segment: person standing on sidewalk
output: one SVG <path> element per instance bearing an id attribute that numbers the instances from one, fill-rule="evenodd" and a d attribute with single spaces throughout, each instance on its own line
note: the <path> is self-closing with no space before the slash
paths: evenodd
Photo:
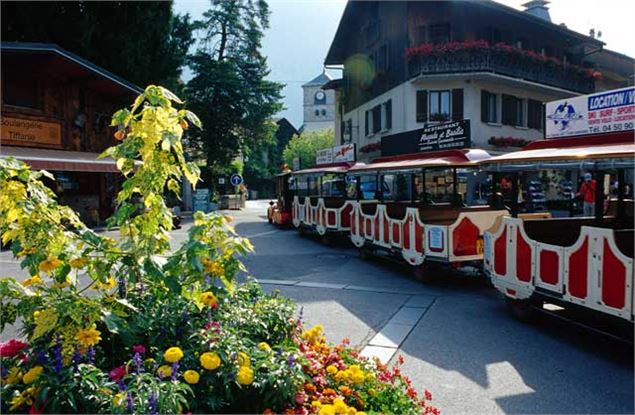
<path id="1" fill-rule="evenodd" d="M 595 216 L 596 182 L 597 181 L 592 178 L 592 174 L 588 172 L 584 174 L 584 181 L 581 185 L 577 194 L 578 197 L 582 197 L 583 201 L 583 212 L 584 216 Z"/>

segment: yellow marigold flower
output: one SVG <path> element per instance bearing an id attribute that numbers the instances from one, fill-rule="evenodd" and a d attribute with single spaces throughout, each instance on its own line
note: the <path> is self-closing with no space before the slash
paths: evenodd
<path id="1" fill-rule="evenodd" d="M 185 380 L 188 384 L 196 384 L 198 383 L 200 378 L 199 373 L 193 370 L 186 370 L 183 375 Z"/>
<path id="2" fill-rule="evenodd" d="M 201 355 L 199 359 L 202 367 L 208 370 L 215 370 L 220 366 L 221 362 L 220 357 L 216 353 L 212 352 L 206 352 Z"/>
<path id="3" fill-rule="evenodd" d="M 85 258 L 76 258 L 69 261 L 70 266 L 74 268 L 82 268 L 86 266 L 88 264 L 88 260 Z"/>
<path id="4" fill-rule="evenodd" d="M 370 372 L 366 374 L 366 380 L 369 381 L 374 380 L 376 377 L 374 373 L 372 372 Z"/>
<path id="5" fill-rule="evenodd" d="M 347 410 L 346 414 L 349 415 L 353 415 L 357 414 L 357 409 L 351 406 L 347 408 Z"/>
<path id="6" fill-rule="evenodd" d="M 356 373 L 352 373 L 351 378 L 352 383 L 357 384 L 363 383 L 365 379 L 365 377 L 363 373 L 359 372 L 354 372 Z"/>
<path id="7" fill-rule="evenodd" d="M 167 365 L 161 365 L 157 370 L 157 374 L 161 377 L 170 377 L 172 373 L 171 367 Z"/>
<path id="8" fill-rule="evenodd" d="M 10 369 L 8 374 L 4 381 L 7 384 L 14 384 L 20 382 L 22 378 L 22 372 L 16 367 L 14 367 Z"/>
<path id="9" fill-rule="evenodd" d="M 271 348 L 266 342 L 262 342 L 257 345 L 257 346 L 260 350 L 268 352 L 271 351 Z"/>
<path id="10" fill-rule="evenodd" d="M 242 367 L 246 366 L 250 366 L 251 361 L 250 360 L 249 356 L 245 353 L 243 352 L 239 352 L 237 356 L 237 361 L 238 365 Z"/>
<path id="11" fill-rule="evenodd" d="M 156 361 L 156 360 L 152 358 L 148 358 L 144 360 L 144 364 L 148 365 L 152 365 L 157 362 Z"/>
<path id="12" fill-rule="evenodd" d="M 345 415 L 348 413 L 348 406 L 343 402 L 336 402 L 337 400 L 337 399 L 333 401 L 333 406 L 336 414 L 340 414 Z"/>
<path id="13" fill-rule="evenodd" d="M 316 400 L 312 402 L 311 405 L 313 407 L 319 408 L 322 407 L 322 403 L 320 401 Z"/>
<path id="14" fill-rule="evenodd" d="M 103 283 L 97 282 L 96 286 L 98 289 L 105 290 L 109 290 L 113 288 L 117 285 L 117 282 L 113 276 L 111 276 Z"/>
<path id="15" fill-rule="evenodd" d="M 56 269 L 61 265 L 62 265 L 62 261 L 56 258 L 52 258 L 44 261 L 39 264 L 39 269 L 41 272 L 50 273 Z"/>
<path id="16" fill-rule="evenodd" d="M 43 367 L 38 365 L 32 368 L 24 374 L 23 378 L 22 379 L 25 384 L 28 384 L 32 382 L 38 378 L 41 374 L 43 370 Z"/>
<path id="17" fill-rule="evenodd" d="M 201 302 L 210 307 L 214 307 L 218 305 L 218 301 L 216 297 L 213 293 L 208 291 L 208 292 L 201 293 L 200 298 Z"/>
<path id="18" fill-rule="evenodd" d="M 367 415 L 366 412 L 360 411 L 355 415 Z"/>
<path id="19" fill-rule="evenodd" d="M 238 371 L 237 375 L 236 376 L 236 381 L 241 385 L 249 385 L 253 382 L 254 376 L 253 370 L 250 367 L 246 366 L 242 366 Z"/>
<path id="20" fill-rule="evenodd" d="M 36 319 L 41 315 L 41 311 L 37 310 L 33 312 L 33 318 Z"/>
<path id="21" fill-rule="evenodd" d="M 39 275 L 35 275 L 33 276 L 23 281 L 22 280 L 22 285 L 26 287 L 29 286 L 34 285 L 41 284 L 44 282 L 43 281 Z"/>
<path id="22" fill-rule="evenodd" d="M 333 375 L 337 373 L 338 371 L 337 367 L 333 365 L 329 365 L 326 369 L 327 373 L 331 375 Z"/>
<path id="23" fill-rule="evenodd" d="M 126 394 L 122 392 L 119 392 L 121 393 L 117 393 L 112 399 L 112 402 L 115 407 L 123 406 L 122 405 L 126 396 Z"/>
<path id="24" fill-rule="evenodd" d="M 182 350 L 178 347 L 172 347 L 168 349 L 167 349 L 164 354 L 164 358 L 167 362 L 172 363 L 177 362 L 182 359 L 183 355 L 183 354 Z"/>
<path id="25" fill-rule="evenodd" d="M 318 413 L 320 415 L 335 415 L 336 413 L 335 408 L 333 405 L 329 404 L 325 405 L 322 405 Z"/>
<path id="26" fill-rule="evenodd" d="M 92 328 L 79 330 L 75 337 L 78 343 L 82 346 L 87 347 L 95 345 L 101 341 L 100 333 L 102 333 L 93 327 Z"/>
<path id="27" fill-rule="evenodd" d="M 348 371 L 344 370 L 345 371 L 340 371 L 335 374 L 335 380 L 338 382 L 346 381 L 348 379 L 349 373 Z"/>

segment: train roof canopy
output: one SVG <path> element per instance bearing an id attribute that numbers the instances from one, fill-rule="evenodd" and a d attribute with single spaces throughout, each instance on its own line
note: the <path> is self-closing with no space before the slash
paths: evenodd
<path id="1" fill-rule="evenodd" d="M 349 173 L 359 173 L 378 170 L 408 170 L 426 167 L 455 167 L 476 165 L 476 162 L 489 159 L 490 155 L 486 151 L 479 149 L 464 149 L 460 150 L 447 150 L 422 153 L 417 153 L 395 156 L 382 157 L 374 160 L 368 164 L 355 164 L 349 171 Z"/>
<path id="2" fill-rule="evenodd" d="M 573 138 L 546 140 L 541 140 L 531 143 L 519 151 L 490 158 L 479 163 L 483 169 L 490 171 L 514 171 L 548 169 L 556 169 L 561 168 L 565 169 L 576 168 L 583 169 L 606 168 L 623 168 L 635 166 L 635 144 L 632 132 L 584 136 Z"/>
<path id="3" fill-rule="evenodd" d="M 296 175 L 310 174 L 317 175 L 332 173 L 345 173 L 351 168 L 352 164 L 350 163 L 332 163 L 328 164 L 320 165 L 310 168 L 294 171 L 293 174 Z"/>

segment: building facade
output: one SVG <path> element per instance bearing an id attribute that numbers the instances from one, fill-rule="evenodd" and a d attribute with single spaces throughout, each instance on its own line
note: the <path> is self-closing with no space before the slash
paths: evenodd
<path id="1" fill-rule="evenodd" d="M 313 131 L 334 128 L 335 116 L 335 94 L 333 90 L 325 90 L 321 88 L 332 79 L 326 72 L 324 72 L 302 86 L 303 92 L 303 124 L 300 131 Z"/>
<path id="2" fill-rule="evenodd" d="M 545 0 L 535 0 L 526 4 L 526 11 L 520 11 L 492 1 L 348 2 L 325 62 L 326 66 L 337 65 L 343 68 L 342 82 L 336 85 L 339 98 L 335 120 L 340 127 L 339 142 L 357 144 L 358 160 L 366 161 L 380 156 L 380 138 L 416 131 L 432 125 L 469 119 L 471 146 L 485 149 L 495 154 L 515 150 L 529 142 L 543 137 L 544 123 L 543 102 L 592 92 L 597 89 L 632 82 L 633 58 L 608 54 L 600 40 L 571 31 L 564 26 L 551 23 Z"/>
<path id="3" fill-rule="evenodd" d="M 113 213 L 115 206 L 114 199 L 122 181 L 122 177 L 112 159 L 97 160 L 97 156 L 108 147 L 117 143 L 113 136 L 114 128 L 110 126 L 111 116 L 117 110 L 130 104 L 142 90 L 136 86 L 93 64 L 53 44 L 2 42 L 1 47 L 2 62 L 1 113 L 0 157 L 14 157 L 25 162 L 35 169 L 46 169 L 53 173 L 57 184 L 49 183 L 62 203 L 73 207 L 88 224 L 97 225 Z"/>

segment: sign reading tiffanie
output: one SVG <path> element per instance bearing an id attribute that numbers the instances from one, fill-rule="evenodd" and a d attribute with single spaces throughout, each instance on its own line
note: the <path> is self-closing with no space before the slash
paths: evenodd
<path id="1" fill-rule="evenodd" d="M 1 143 L 5 145 L 32 146 L 57 147 L 61 147 L 61 124 L 54 122 L 48 122 L 36 120 L 8 117 L 3 115 L 1 118 Z"/>

